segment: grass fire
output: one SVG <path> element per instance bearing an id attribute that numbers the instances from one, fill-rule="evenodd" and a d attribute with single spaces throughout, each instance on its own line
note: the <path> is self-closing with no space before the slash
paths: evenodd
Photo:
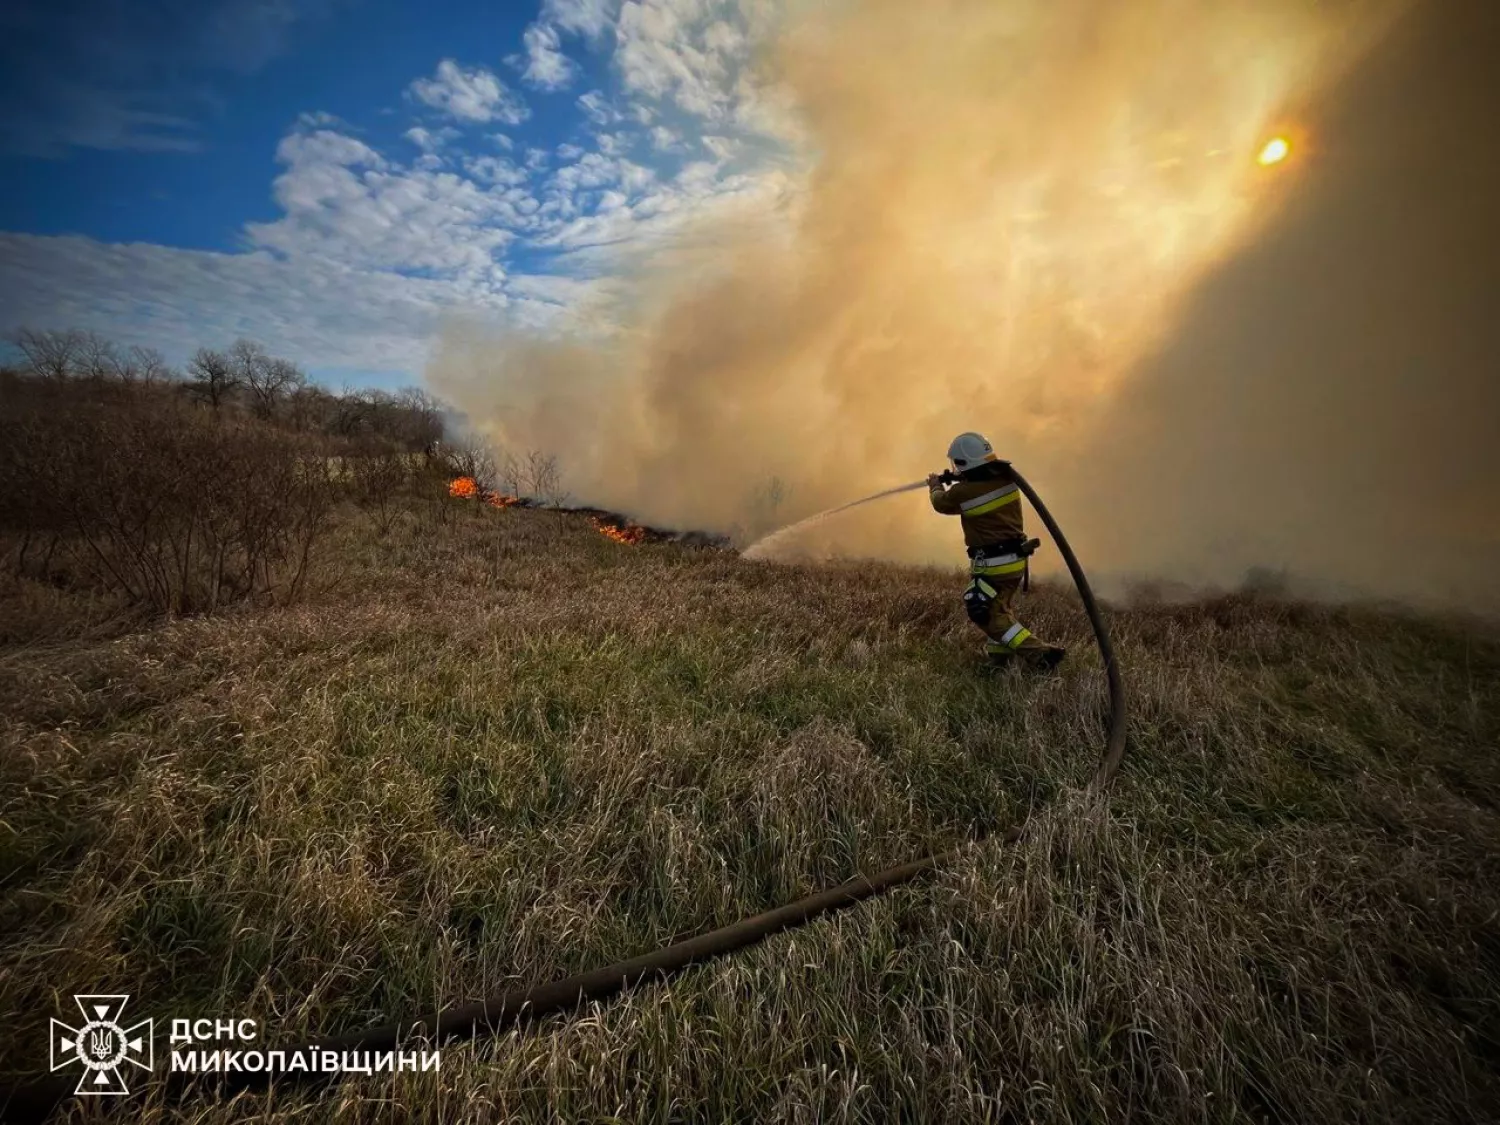
<path id="1" fill-rule="evenodd" d="M 629 545 L 635 545 L 645 541 L 648 533 L 645 528 L 628 524 L 622 526 L 607 522 L 598 517 L 591 517 L 591 523 L 600 534 L 616 542 Z"/>
<path id="2" fill-rule="evenodd" d="M 457 477 L 449 483 L 448 492 L 451 497 L 462 499 L 471 499 L 494 508 L 502 509 L 514 506 L 522 502 L 520 498 L 489 489 L 482 488 L 472 477 Z"/>

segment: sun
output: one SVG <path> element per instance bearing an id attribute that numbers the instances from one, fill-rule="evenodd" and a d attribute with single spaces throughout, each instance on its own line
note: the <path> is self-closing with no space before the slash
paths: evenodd
<path id="1" fill-rule="evenodd" d="M 1269 166 L 1283 161 L 1290 154 L 1290 144 L 1285 137 L 1276 137 L 1268 142 L 1259 153 L 1258 162 L 1264 166 Z"/>

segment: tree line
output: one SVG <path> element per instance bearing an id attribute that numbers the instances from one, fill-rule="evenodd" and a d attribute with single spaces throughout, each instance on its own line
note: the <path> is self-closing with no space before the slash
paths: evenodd
<path id="1" fill-rule="evenodd" d="M 77 330 L 40 330 L 25 328 L 7 337 L 23 358 L 20 368 L 6 370 L 7 398 L 21 395 L 54 396 L 65 389 L 71 397 L 176 396 L 217 413 L 241 413 L 280 427 L 351 441 L 370 441 L 408 451 L 433 453 L 444 432 L 441 405 L 420 388 L 407 388 L 394 393 L 375 390 L 333 392 L 310 381 L 304 371 L 292 361 L 270 354 L 262 344 L 242 338 L 222 349 L 199 347 L 181 371 L 172 367 L 158 350 L 137 346 L 123 347 L 93 332 Z"/>
<path id="2" fill-rule="evenodd" d="M 196 351 L 183 370 L 174 370 L 155 349 L 120 346 L 92 332 L 24 330 L 10 337 L 23 362 L 0 369 L 0 574 L 15 583 L 110 594 L 119 605 L 168 614 L 206 612 L 245 602 L 284 604 L 300 596 L 334 507 L 347 500 L 366 510 L 383 532 L 398 518 L 401 498 L 427 473 L 443 474 L 454 451 L 439 448 L 444 414 L 436 399 L 419 390 L 333 392 L 313 384 L 296 364 L 249 340 Z"/>

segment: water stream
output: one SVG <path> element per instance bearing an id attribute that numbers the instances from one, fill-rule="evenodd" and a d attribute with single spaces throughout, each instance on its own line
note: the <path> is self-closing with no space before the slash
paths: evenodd
<path id="1" fill-rule="evenodd" d="M 896 487 L 817 513 L 778 530 L 756 541 L 742 552 L 742 557 L 753 559 L 764 558 L 778 546 L 800 530 L 821 522 L 834 515 L 885 497 L 927 487 L 926 479 Z"/>

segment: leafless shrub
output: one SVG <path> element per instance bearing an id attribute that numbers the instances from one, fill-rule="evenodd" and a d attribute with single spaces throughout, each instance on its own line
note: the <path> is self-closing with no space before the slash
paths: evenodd
<path id="1" fill-rule="evenodd" d="M 97 385 L 113 379 L 122 378 L 124 359 L 112 341 L 92 332 L 77 333 L 76 368 L 79 376 Z"/>
<path id="2" fill-rule="evenodd" d="M 352 440 L 384 442 L 414 453 L 432 450 L 443 434 L 441 410 L 436 400 L 419 388 L 407 388 L 396 394 L 375 390 L 346 390 L 335 399 L 323 428 L 330 435 Z"/>
<path id="3" fill-rule="evenodd" d="M 11 337 L 11 341 L 24 355 L 29 369 L 42 378 L 54 381 L 63 381 L 73 374 L 84 343 L 84 334 L 75 330 L 62 331 L 21 329 Z"/>
<path id="4" fill-rule="evenodd" d="M 351 472 L 355 494 L 360 503 L 371 512 L 381 533 L 388 533 L 399 509 L 399 501 L 403 488 L 412 477 L 413 468 L 410 456 L 395 449 L 374 447 L 361 450 L 346 459 Z"/>
<path id="5" fill-rule="evenodd" d="M 510 495 L 526 497 L 548 507 L 562 507 L 570 497 L 563 485 L 561 469 L 555 456 L 534 449 L 521 454 L 505 454 L 497 470 L 500 489 Z"/>
<path id="6" fill-rule="evenodd" d="M 562 474 L 555 456 L 532 450 L 526 456 L 527 486 L 532 495 L 549 507 L 561 507 L 567 502 L 568 494 L 562 483 Z"/>
<path id="7" fill-rule="evenodd" d="M 0 530 L 8 532 L 7 545 L 15 554 L 6 561 L 16 575 L 46 575 L 59 541 L 67 526 L 66 516 L 53 495 L 54 462 L 55 452 L 49 444 L 53 436 L 35 402 L 29 402 L 21 409 L 11 410 L 5 426 L 0 428 Z"/>
<path id="8" fill-rule="evenodd" d="M 18 428 L 21 438 L 5 440 L 4 472 L 17 491 L 4 516 L 25 542 L 42 536 L 63 547 L 69 567 L 63 579 L 101 584 L 132 602 L 168 614 L 210 611 L 240 600 L 281 603 L 295 599 L 303 586 L 313 544 L 323 527 L 333 496 L 325 456 L 307 443 L 265 427 L 153 404 L 105 408 L 85 403 L 66 413 L 35 413 Z"/>
<path id="9" fill-rule="evenodd" d="M 115 355 L 113 376 L 123 383 L 131 386 L 154 387 L 174 381 L 175 374 L 161 354 L 154 349 L 140 346 L 133 346 L 123 352 Z"/>
<path id="10" fill-rule="evenodd" d="M 305 383 L 295 387 L 288 393 L 283 410 L 283 419 L 296 430 L 327 433 L 333 433 L 332 422 L 339 408 L 339 399 L 327 390 L 312 384 Z"/>

